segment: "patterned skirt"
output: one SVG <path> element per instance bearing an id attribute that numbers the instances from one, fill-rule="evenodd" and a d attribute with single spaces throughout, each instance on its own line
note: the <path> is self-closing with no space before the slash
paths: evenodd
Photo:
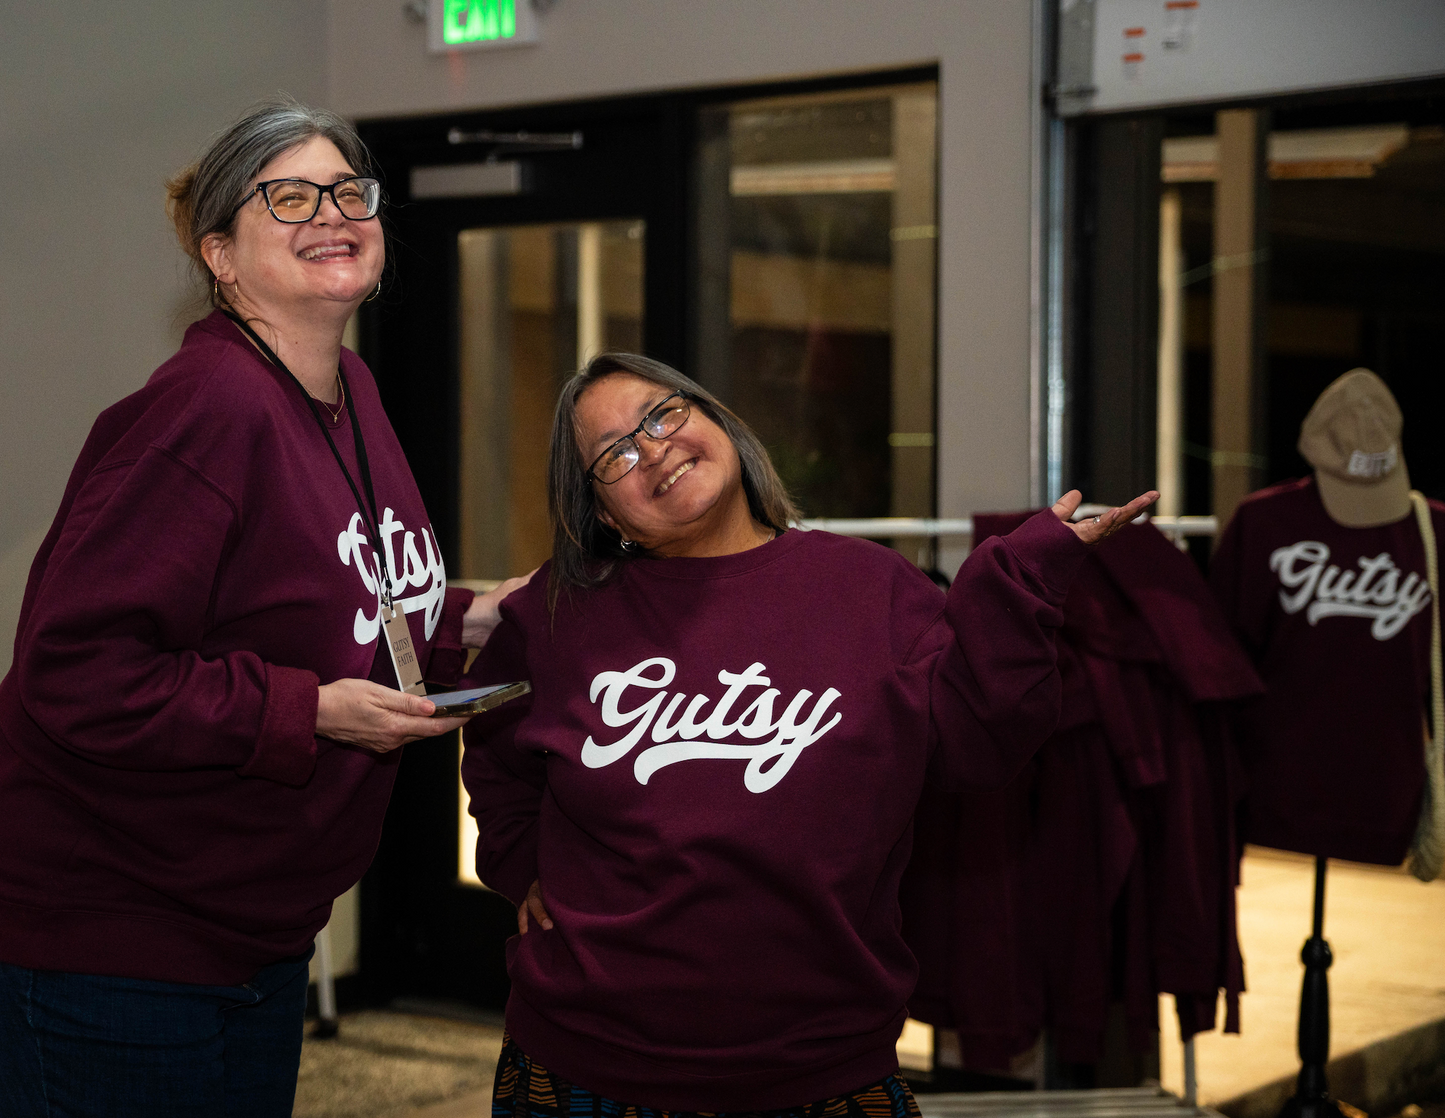
<path id="1" fill-rule="evenodd" d="M 597 1095 L 557 1077 L 527 1057 L 506 1033 L 494 1083 L 492 1118 L 920 1118 L 918 1107 L 906 1082 L 898 1072 L 878 1082 L 842 1096 L 786 1109 L 749 1112 L 691 1112 L 662 1110 L 620 1102 Z"/>

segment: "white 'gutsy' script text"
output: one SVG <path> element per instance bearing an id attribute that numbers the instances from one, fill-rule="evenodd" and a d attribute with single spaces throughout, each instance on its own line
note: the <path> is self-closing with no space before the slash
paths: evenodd
<path id="1" fill-rule="evenodd" d="M 716 678 L 726 689 L 705 718 L 701 712 L 713 700 L 707 695 L 688 696 L 663 692 L 676 676 L 675 661 L 653 656 L 624 671 L 602 671 L 593 678 L 588 697 L 595 704 L 601 696 L 601 719 L 608 727 L 632 726 L 626 735 L 611 744 L 598 744 L 590 734 L 582 747 L 581 760 L 588 768 L 601 768 L 624 758 L 649 732 L 654 744 L 637 755 L 633 769 L 637 781 L 645 786 L 656 770 L 682 761 L 700 759 L 747 759 L 744 786 L 754 794 L 769 790 L 785 776 L 804 749 L 841 722 L 842 714 L 836 711 L 824 725 L 823 717 L 841 693 L 832 687 L 821 693 L 805 717 L 804 709 L 813 692 L 801 689 L 775 719 L 773 711 L 781 691 L 772 687 L 764 665 L 757 661 L 740 673 L 721 670 Z M 631 710 L 620 709 L 624 695 L 631 687 L 657 693 Z M 764 688 L 733 718 L 734 709 L 742 706 L 744 693 L 753 688 Z M 735 736 L 746 741 L 725 741 Z"/>
<path id="2" fill-rule="evenodd" d="M 1284 611 L 1292 615 L 1307 607 L 1306 618 L 1312 626 L 1321 618 L 1335 616 L 1371 618 L 1371 635 L 1378 640 L 1387 640 L 1398 634 L 1412 617 L 1424 609 L 1430 600 L 1429 583 L 1414 572 L 1406 574 L 1397 568 L 1388 552 L 1357 560 L 1359 571 L 1344 571 L 1329 562 L 1331 549 L 1322 542 L 1308 540 L 1275 550 L 1270 557 L 1270 568 L 1277 573 L 1283 588 L 1278 594 Z"/>

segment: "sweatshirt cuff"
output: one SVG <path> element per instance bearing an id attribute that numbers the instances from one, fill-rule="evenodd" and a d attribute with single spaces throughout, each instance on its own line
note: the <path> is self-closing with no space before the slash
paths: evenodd
<path id="1" fill-rule="evenodd" d="M 450 686 L 460 678 L 465 667 L 469 650 L 462 645 L 463 616 L 477 595 L 471 590 L 453 587 L 447 589 L 427 665 L 426 677 L 429 682 Z"/>
<path id="2" fill-rule="evenodd" d="M 526 852 L 513 852 L 503 863 L 488 870 L 483 877 L 484 882 L 489 888 L 505 897 L 520 909 L 533 882 L 540 878 L 536 866 L 536 852 L 534 844 L 529 843 Z"/>
<path id="3" fill-rule="evenodd" d="M 252 757 L 237 771 L 241 777 L 255 777 L 295 787 L 303 786 L 310 780 L 316 764 L 316 723 L 319 699 L 319 677 L 310 671 L 267 664 L 266 669 L 266 697 L 258 739 Z"/>
<path id="4" fill-rule="evenodd" d="M 1060 521 L 1051 510 L 1044 509 L 1003 538 L 1003 542 L 1038 578 L 1051 604 L 1061 607 L 1080 568 L 1090 549 L 1069 526 Z"/>

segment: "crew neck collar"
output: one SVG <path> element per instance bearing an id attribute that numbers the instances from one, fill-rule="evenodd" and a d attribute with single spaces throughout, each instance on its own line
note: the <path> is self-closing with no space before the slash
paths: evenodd
<path id="1" fill-rule="evenodd" d="M 784 558 L 800 545 L 806 533 L 790 528 L 769 541 L 744 551 L 722 556 L 696 557 L 654 557 L 642 556 L 628 560 L 625 569 L 629 574 L 634 573 L 640 578 L 658 577 L 697 580 L 734 576 L 755 570 Z"/>

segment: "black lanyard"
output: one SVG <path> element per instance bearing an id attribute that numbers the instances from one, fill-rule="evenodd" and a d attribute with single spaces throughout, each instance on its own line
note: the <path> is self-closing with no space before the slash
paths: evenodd
<path id="1" fill-rule="evenodd" d="M 381 600 L 388 610 L 393 608 L 391 589 L 392 578 L 389 559 L 380 544 L 379 517 L 364 439 L 343 369 L 338 362 L 338 374 L 353 432 L 355 451 L 362 482 L 369 505 L 363 503 L 361 494 L 347 467 L 313 396 L 248 323 L 230 311 L 225 309 L 226 316 L 243 330 L 272 364 L 288 375 L 301 391 L 329 446 L 355 498 L 367 532 L 367 539 L 383 568 L 381 575 Z"/>

